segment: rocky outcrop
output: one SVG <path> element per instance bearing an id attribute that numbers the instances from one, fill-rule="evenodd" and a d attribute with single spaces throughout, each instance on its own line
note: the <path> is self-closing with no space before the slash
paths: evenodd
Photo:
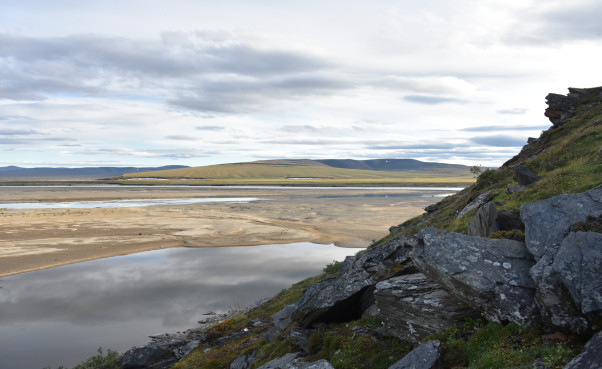
<path id="1" fill-rule="evenodd" d="M 325 323 L 350 321 L 359 318 L 374 302 L 373 292 L 374 286 L 378 281 L 390 275 L 396 267 L 408 262 L 409 258 L 408 252 L 415 243 L 414 238 L 399 238 L 382 246 L 367 250 L 353 257 L 349 257 L 344 261 L 340 272 L 337 276 L 309 286 L 303 296 L 297 303 L 291 317 L 303 327 L 308 327 Z"/>
<path id="2" fill-rule="evenodd" d="M 166 335 L 160 339 L 158 339 L 143 347 L 136 347 L 132 348 L 122 355 L 118 363 L 119 368 L 124 369 L 167 369 L 169 368 L 199 345 L 203 339 L 202 335 L 199 331 L 198 336 L 183 334 L 174 334 Z"/>
<path id="3" fill-rule="evenodd" d="M 602 290 L 599 280 L 601 243 L 596 235 L 578 234 L 570 234 L 571 226 L 577 222 L 586 220 L 588 216 L 599 216 L 602 212 L 602 188 L 599 187 L 580 194 L 560 195 L 549 199 L 521 206 L 521 217 L 525 225 L 525 238 L 527 247 L 537 261 L 530 272 L 536 286 L 536 300 L 545 324 L 564 331 L 582 333 L 598 329 L 596 316 L 600 313 L 599 301 Z M 584 284 L 593 290 L 586 293 L 588 297 L 584 306 L 582 297 Z"/>
<path id="4" fill-rule="evenodd" d="M 292 322 L 291 315 L 295 310 L 295 305 L 288 305 L 283 309 L 272 316 L 274 327 L 267 332 L 264 336 L 265 340 L 269 343 L 275 338 Z"/>
<path id="5" fill-rule="evenodd" d="M 551 93 L 546 96 L 546 103 L 548 107 L 545 111 L 544 115 L 552 122 L 554 127 L 560 127 L 569 121 L 574 115 L 578 104 L 587 99 L 593 96 L 602 94 L 602 90 L 601 86 L 596 88 L 569 88 L 569 94 L 565 96 L 560 94 Z"/>
<path id="6" fill-rule="evenodd" d="M 467 235 L 472 236 L 485 237 L 489 237 L 490 234 L 495 232 L 499 230 L 497 219 L 498 214 L 495 205 L 492 201 L 486 204 L 481 206 L 473 218 L 470 223 L 467 231 Z"/>
<path id="7" fill-rule="evenodd" d="M 253 351 L 251 354 L 247 355 L 241 355 L 230 364 L 229 369 L 249 369 L 251 368 L 255 358 L 257 352 Z"/>
<path id="8" fill-rule="evenodd" d="M 436 340 L 432 340 L 422 344 L 412 351 L 399 361 L 388 368 L 390 369 L 435 369 L 440 368 L 441 346 L 440 341 Z"/>
<path id="9" fill-rule="evenodd" d="M 479 312 L 458 300 L 436 283 L 421 273 L 415 273 L 387 279 L 378 283 L 374 293 L 379 312 L 388 333 L 399 338 L 412 341 L 416 343 L 428 335 L 448 328 L 457 323 L 461 324 L 466 317 L 476 318 L 480 316 Z"/>
<path id="10" fill-rule="evenodd" d="M 580 354 L 568 363 L 563 369 L 598 369 L 601 367 L 602 359 L 602 330 L 590 339 Z"/>
<path id="11" fill-rule="evenodd" d="M 510 321 L 522 325 L 526 325 L 536 321 L 538 314 L 534 301 L 534 293 L 535 287 L 529 275 L 529 270 L 534 263 L 523 242 L 509 240 L 475 237 L 433 229 L 424 229 L 418 233 L 419 242 L 410 254 L 417 268 L 460 300 L 482 312 L 488 320 L 499 322 Z"/>

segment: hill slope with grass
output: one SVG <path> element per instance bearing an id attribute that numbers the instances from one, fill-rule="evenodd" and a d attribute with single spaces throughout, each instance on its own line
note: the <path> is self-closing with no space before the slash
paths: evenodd
<path id="1" fill-rule="evenodd" d="M 378 160 L 363 161 L 351 160 L 273 160 L 205 166 L 141 173 L 130 173 L 114 179 L 123 184 L 133 180 L 151 183 L 165 183 L 165 179 L 174 184 L 193 184 L 222 185 L 226 184 L 281 185 L 330 185 L 334 186 L 347 185 L 449 185 L 465 186 L 475 181 L 468 166 L 436 163 L 427 163 L 414 160 L 389 159 L 384 161 Z"/>

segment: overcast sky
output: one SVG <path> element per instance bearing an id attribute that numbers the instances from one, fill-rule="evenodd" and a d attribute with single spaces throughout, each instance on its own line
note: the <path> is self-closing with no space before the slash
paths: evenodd
<path id="1" fill-rule="evenodd" d="M 473 165 L 498 166 L 517 153 L 530 137 L 536 137 L 551 124 L 543 115 L 547 92 L 566 93 L 566 87 L 591 87 L 602 85 L 602 3 L 598 0 L 344 0 L 270 0 L 100 0 L 1 0 L 0 5 L 0 165 L 27 166 L 201 165 L 278 158 L 404 158 Z"/>

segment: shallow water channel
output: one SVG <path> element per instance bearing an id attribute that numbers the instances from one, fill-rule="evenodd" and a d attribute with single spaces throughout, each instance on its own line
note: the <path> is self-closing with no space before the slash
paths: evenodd
<path id="1" fill-rule="evenodd" d="M 211 248 L 179 248 L 165 249 L 80 263 L 7 277 L 0 279 L 0 368 L 23 369 L 64 366 L 70 367 L 95 354 L 99 346 L 123 352 L 133 346 L 147 343 L 150 335 L 184 330 L 193 327 L 208 312 L 224 312 L 230 308 L 250 304 L 262 298 L 271 296 L 294 283 L 320 272 L 325 265 L 335 260 L 343 260 L 345 256 L 354 254 L 359 250 L 309 243 L 296 244 Z"/>

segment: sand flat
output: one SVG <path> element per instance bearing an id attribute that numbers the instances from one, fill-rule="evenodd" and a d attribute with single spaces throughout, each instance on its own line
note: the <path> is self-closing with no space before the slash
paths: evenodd
<path id="1" fill-rule="evenodd" d="M 1 202 L 35 202 L 107 200 L 141 198 L 234 197 L 257 197 L 267 200 L 244 203 L 233 202 L 122 208 L 56 209 L 3 209 L 0 203 L 0 276 L 14 274 L 82 261 L 169 247 L 205 247 L 238 246 L 300 242 L 306 241 L 325 244 L 334 244 L 345 247 L 364 247 L 387 234 L 389 227 L 422 213 L 425 206 L 440 199 L 431 197 L 339 197 L 335 196 L 382 194 L 382 190 L 314 189 L 279 189 L 175 188 L 126 188 L 82 188 L 56 187 L 52 188 L 16 187 L 0 187 Z M 402 194 L 409 191 L 400 189 L 387 191 Z"/>

